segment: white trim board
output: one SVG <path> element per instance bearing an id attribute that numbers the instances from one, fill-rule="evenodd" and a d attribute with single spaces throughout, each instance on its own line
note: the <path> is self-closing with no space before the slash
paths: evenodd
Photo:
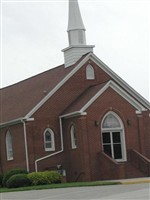
<path id="1" fill-rule="evenodd" d="M 94 54 L 91 54 L 91 60 L 94 62 L 103 70 L 109 75 L 118 83 L 120 83 L 118 84 L 127 90 L 125 91 L 127 91 L 140 102 L 148 109 L 150 109 L 150 102 L 148 101 L 135 90 L 126 82 L 119 76 L 113 71 L 104 63 Z"/>
<path id="2" fill-rule="evenodd" d="M 131 87 L 122 79 L 106 65 L 96 56 L 92 52 L 88 54 L 87 55 L 79 64 L 63 79 L 43 98 L 25 117 L 27 118 L 31 117 L 50 97 L 58 91 L 57 90 L 61 88 L 61 86 L 73 76 L 86 62 L 90 59 L 94 62 L 103 70 L 109 75 L 118 83 L 130 93 L 128 94 L 131 94 L 142 104 L 147 108 L 150 109 L 150 103 L 140 95 Z"/>
<path id="3" fill-rule="evenodd" d="M 23 122 L 24 121 L 28 121 L 26 122 L 30 121 L 34 121 L 34 118 L 19 118 L 6 122 L 0 124 L 0 128 L 4 128 L 8 126 L 12 126 Z"/>
<path id="4" fill-rule="evenodd" d="M 95 100 L 100 96 L 110 87 L 115 91 L 127 101 L 139 111 L 146 111 L 145 107 L 143 106 L 137 101 L 126 92 L 113 81 L 111 79 L 103 88 L 98 91 L 100 92 L 98 92 L 83 106 L 80 110 L 80 112 L 85 112 L 90 105 L 92 105 Z"/>
<path id="5" fill-rule="evenodd" d="M 26 118 L 28 118 L 34 114 L 49 98 L 54 94 L 55 94 L 56 91 L 57 93 L 58 88 L 59 90 L 61 86 L 65 83 L 79 70 L 85 63 L 88 59 L 86 58 L 88 57 L 85 57 L 70 73 L 55 86 L 42 100 L 26 115 Z"/>

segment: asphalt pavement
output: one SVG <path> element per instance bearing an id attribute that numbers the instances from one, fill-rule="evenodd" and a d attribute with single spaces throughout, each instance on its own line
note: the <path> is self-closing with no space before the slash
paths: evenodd
<path id="1" fill-rule="evenodd" d="M 119 180 L 115 180 L 120 182 L 123 184 L 117 185 L 100 186 L 84 187 L 63 188 L 57 189 L 37 190 L 18 192 L 1 193 L 0 196 L 0 200 L 124 200 L 122 199 L 131 200 L 150 200 L 150 179 L 148 178 L 143 178 L 139 179 L 133 179 Z"/>

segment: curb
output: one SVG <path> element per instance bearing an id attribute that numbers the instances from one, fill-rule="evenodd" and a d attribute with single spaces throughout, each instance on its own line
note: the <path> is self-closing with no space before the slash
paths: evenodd
<path id="1" fill-rule="evenodd" d="M 138 180 L 140 181 L 124 181 L 120 183 L 125 185 L 129 184 L 135 184 L 146 183 L 150 183 L 150 180 L 140 180 L 142 181 Z"/>

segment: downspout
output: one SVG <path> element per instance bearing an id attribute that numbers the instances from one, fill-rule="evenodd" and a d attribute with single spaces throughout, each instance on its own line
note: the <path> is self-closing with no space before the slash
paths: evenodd
<path id="1" fill-rule="evenodd" d="M 0 135 L 0 173 L 3 174 L 2 161 L 1 163 L 2 158 L 1 151 L 2 153 L 1 145 L 2 147 L 1 142 L 1 133 Z"/>
<path id="2" fill-rule="evenodd" d="M 88 113 L 84 112 L 78 111 L 76 112 L 75 112 L 67 114 L 60 116 L 59 115 L 60 130 L 61 144 L 61 150 L 54 153 L 40 158 L 36 160 L 35 161 L 35 171 L 38 172 L 38 167 L 37 165 L 39 161 L 43 160 L 56 155 L 62 153 L 64 151 L 63 136 L 62 122 L 62 118 L 66 118 L 76 116 L 86 115 Z"/>
<path id="3" fill-rule="evenodd" d="M 29 172 L 29 163 L 28 152 L 27 143 L 27 139 L 26 126 L 25 121 L 21 120 L 22 124 L 23 122 L 24 137 L 25 149 L 26 163 L 27 172 Z"/>
<path id="4" fill-rule="evenodd" d="M 61 145 L 61 150 L 54 153 L 40 158 L 36 160 L 35 161 L 35 171 L 38 172 L 38 166 L 37 165 L 39 161 L 43 160 L 56 155 L 63 152 L 64 150 L 63 138 L 62 123 L 62 118 L 60 115 L 59 119 L 60 127 L 60 131 Z"/>

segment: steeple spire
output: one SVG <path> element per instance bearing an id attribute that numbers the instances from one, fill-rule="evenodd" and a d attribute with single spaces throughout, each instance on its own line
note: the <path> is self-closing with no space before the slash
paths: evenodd
<path id="1" fill-rule="evenodd" d="M 68 24 L 68 28 L 67 32 L 68 30 L 69 45 L 75 45 L 86 44 L 85 31 L 85 29 L 82 19 L 79 7 L 78 2 L 77 0 L 70 0 L 69 3 L 69 15 Z"/>
<path id="2" fill-rule="evenodd" d="M 75 63 L 75 62 L 85 54 L 89 52 L 93 52 L 93 45 L 86 45 L 86 41 L 85 28 L 82 19 L 78 3 L 78 0 L 69 0 L 69 11 L 68 26 L 68 30 L 67 28 L 69 43 L 69 47 L 66 48 L 62 50 L 64 53 L 65 63 L 65 67 L 68 67 Z"/>

